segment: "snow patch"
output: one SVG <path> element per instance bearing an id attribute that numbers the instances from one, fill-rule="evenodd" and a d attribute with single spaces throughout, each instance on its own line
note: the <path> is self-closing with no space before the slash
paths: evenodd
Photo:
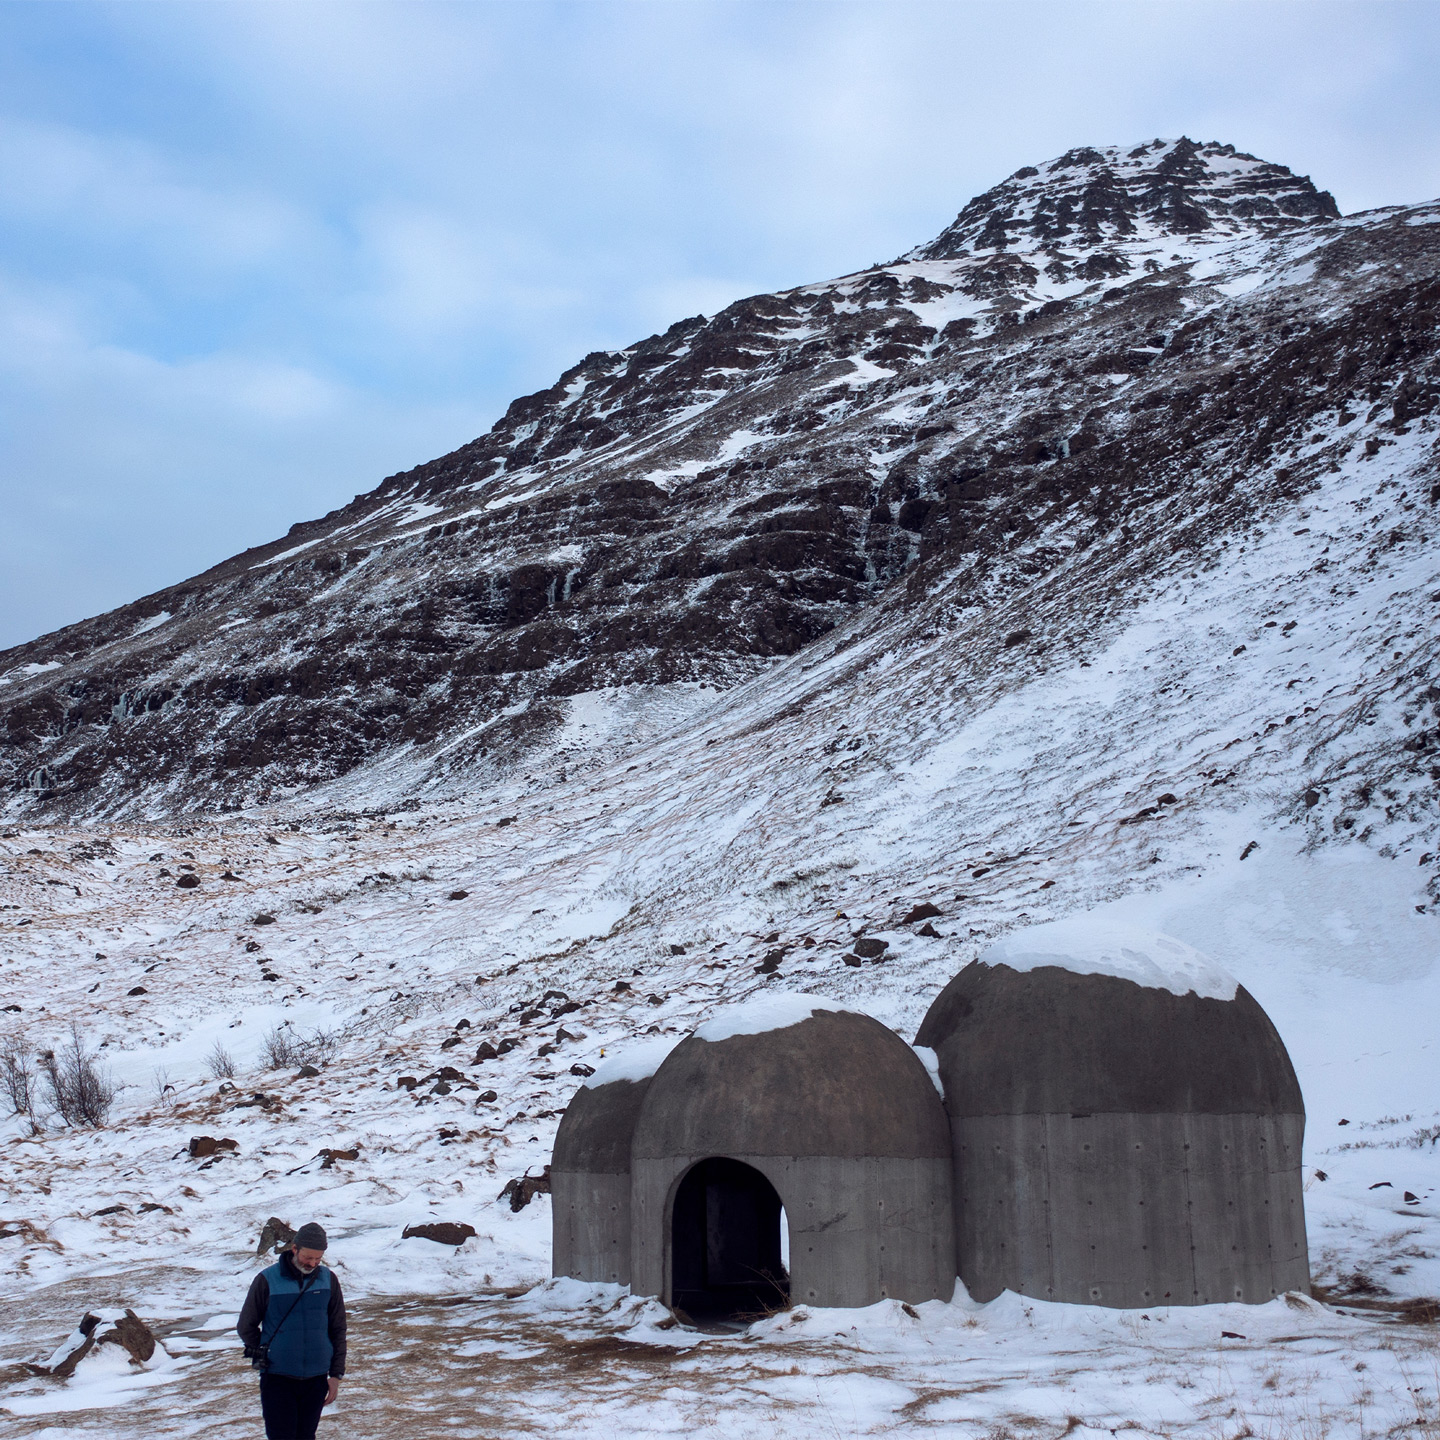
<path id="1" fill-rule="evenodd" d="M 594 1088 L 621 1081 L 636 1083 L 649 1079 L 678 1044 L 679 1039 L 664 1039 L 633 1046 L 618 1055 L 606 1059 L 598 1066 L 593 1074 L 585 1079 L 582 1088 Z"/>
<path id="2" fill-rule="evenodd" d="M 1239 983 L 1206 955 L 1179 939 L 1155 930 L 1121 924 L 1097 914 L 1085 914 L 1022 929 L 1000 940 L 979 956 L 979 963 L 991 966 L 1004 965 L 1021 972 L 1047 966 L 1061 967 L 1074 973 L 1112 976 L 1181 995 L 1193 992 L 1202 998 L 1234 999 Z"/>
<path id="3" fill-rule="evenodd" d="M 790 1027 L 801 1023 L 818 1011 L 847 1012 L 851 1007 L 818 996 L 779 992 L 757 998 L 727 1009 L 699 1026 L 694 1033 L 696 1038 L 714 1043 L 737 1036 L 758 1034 Z"/>

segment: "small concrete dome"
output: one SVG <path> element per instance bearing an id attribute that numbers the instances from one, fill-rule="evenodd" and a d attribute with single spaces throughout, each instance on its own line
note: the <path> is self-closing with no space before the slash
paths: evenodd
<path id="1" fill-rule="evenodd" d="M 961 1276 L 976 1298 L 988 1299 L 1006 1288 L 1041 1298 L 1122 1306 L 1268 1300 L 1280 1292 L 1309 1288 L 1301 1176 L 1304 1107 L 1293 1067 L 1275 1027 L 1252 996 L 1199 953 L 1172 937 L 1107 926 L 1084 917 L 1024 931 L 992 948 L 956 976 L 931 1006 L 916 1041 L 937 1051 L 952 1128 L 956 1170 L 957 1251 Z"/>
<path id="2" fill-rule="evenodd" d="M 656 1294 L 687 1313 L 748 1313 L 790 1298 L 818 1305 L 863 1306 L 887 1297 L 916 1301 L 950 1297 L 955 1279 L 948 1120 L 931 1077 L 911 1047 L 879 1021 L 814 997 L 771 996 L 701 1026 L 660 1065 L 641 1106 L 632 1145 L 634 1290 Z M 781 1206 L 789 1237 L 789 1275 L 779 1274 Z M 747 1290 L 740 1277 L 746 1272 L 757 1277 Z"/>
<path id="3" fill-rule="evenodd" d="M 854 1011 L 820 1009 L 783 1028 L 706 1038 L 706 1026 L 677 1046 L 659 1069 L 635 1131 L 635 1157 L 656 1158 L 669 1155 L 723 1155 L 945 1157 L 951 1153 L 944 1109 L 926 1068 L 903 1039 L 874 1018 Z"/>
<path id="4" fill-rule="evenodd" d="M 552 1273 L 582 1280 L 626 1284 L 630 1281 L 631 1211 L 631 1148 L 636 1119 L 655 1070 L 673 1047 L 672 1041 L 639 1045 L 607 1061 L 577 1089 L 558 1126 L 551 1165 L 553 1246 Z"/>

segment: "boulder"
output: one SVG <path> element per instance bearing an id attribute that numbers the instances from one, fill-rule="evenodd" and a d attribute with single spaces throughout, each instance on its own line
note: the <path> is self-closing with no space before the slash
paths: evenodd
<path id="1" fill-rule="evenodd" d="M 152 1359 L 156 1349 L 155 1337 L 147 1325 L 130 1309 L 85 1314 L 74 1331 L 51 1356 L 46 1365 L 30 1367 L 37 1372 L 65 1380 L 73 1375 L 78 1365 L 101 1345 L 115 1345 L 126 1353 L 132 1364 L 141 1365 Z"/>
<path id="2" fill-rule="evenodd" d="M 238 1142 L 229 1138 L 217 1138 L 206 1136 L 197 1136 L 190 1139 L 188 1149 L 189 1158 L 207 1158 L 223 1151 L 238 1152 Z"/>
<path id="3" fill-rule="evenodd" d="M 929 902 L 922 902 L 914 905 L 901 922 L 906 925 L 939 917 L 942 913 L 939 908 Z"/>
<path id="4" fill-rule="evenodd" d="M 518 1212 L 530 1203 L 536 1194 L 551 1194 L 550 1166 L 546 1164 L 540 1176 L 527 1175 L 509 1180 L 497 1199 L 508 1200 L 512 1212 Z"/>
<path id="5" fill-rule="evenodd" d="M 402 1239 L 415 1238 L 422 1238 L 444 1245 L 459 1246 L 477 1233 L 473 1226 L 462 1222 L 428 1222 L 423 1224 L 407 1226 L 403 1230 Z"/>
<path id="6" fill-rule="evenodd" d="M 293 1245 L 297 1232 L 285 1222 L 277 1217 L 271 1216 L 262 1227 L 256 1252 L 256 1256 L 262 1256 L 273 1250 L 277 1254 Z"/>

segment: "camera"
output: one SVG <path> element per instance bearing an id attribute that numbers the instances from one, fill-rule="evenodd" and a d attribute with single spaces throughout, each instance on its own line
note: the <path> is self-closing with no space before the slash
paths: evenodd
<path id="1" fill-rule="evenodd" d="M 244 1352 L 245 1356 L 250 1362 L 252 1368 L 261 1373 L 268 1371 L 269 1367 L 269 1346 L 262 1344 L 255 1346 L 247 1346 Z"/>

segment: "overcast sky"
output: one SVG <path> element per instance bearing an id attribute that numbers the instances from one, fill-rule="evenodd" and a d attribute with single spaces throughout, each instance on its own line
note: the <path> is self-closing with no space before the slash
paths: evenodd
<path id="1" fill-rule="evenodd" d="M 15 644 L 179 580 L 484 432 L 514 396 L 541 388 L 588 350 L 618 346 L 744 295 L 850 272 L 934 236 L 978 190 L 1071 147 L 1179 135 L 1223 141 L 1307 173 L 1347 211 L 1440 197 L 1440 6 L 1427 0 L 1358 3 L 843 3 L 428 3 L 8 3 L 0 7 L 0 647 Z"/>

